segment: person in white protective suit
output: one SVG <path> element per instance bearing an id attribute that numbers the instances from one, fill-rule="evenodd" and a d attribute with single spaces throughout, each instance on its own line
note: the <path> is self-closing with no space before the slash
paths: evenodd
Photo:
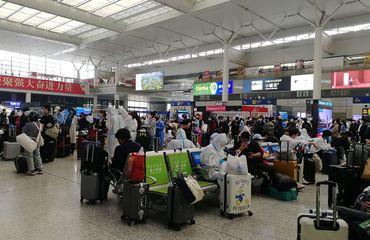
<path id="1" fill-rule="evenodd" d="M 115 136 L 116 132 L 123 127 L 123 120 L 121 116 L 119 115 L 117 110 L 110 106 L 107 110 L 107 114 L 108 114 L 106 126 L 107 126 L 107 139 L 106 150 L 108 154 L 108 159 L 110 160 L 114 155 L 115 148 L 119 145 L 118 141 Z"/>
<path id="2" fill-rule="evenodd" d="M 187 139 L 185 131 L 181 128 L 180 127 L 177 131 L 176 135 L 176 139 L 174 139 L 170 142 L 168 143 L 167 148 L 169 150 L 174 150 L 179 148 L 184 149 L 196 148 L 196 147 L 193 143 L 193 142 Z"/>
<path id="3" fill-rule="evenodd" d="M 134 120 L 124 108 L 121 108 L 117 110 L 120 116 L 121 116 L 123 121 L 123 125 L 122 128 L 125 128 L 129 130 L 130 132 L 132 142 L 133 141 L 137 140 L 136 139 L 137 126 L 137 122 L 135 118 Z"/>
<path id="4" fill-rule="evenodd" d="M 224 161 L 226 157 L 224 150 L 225 147 L 228 141 L 226 134 L 220 134 L 215 137 L 215 138 L 211 144 L 210 144 L 202 150 L 200 157 L 201 162 L 207 167 L 205 167 L 206 171 L 202 171 L 202 175 L 206 180 L 213 181 L 218 179 L 219 175 L 219 169 L 221 165 Z"/>
<path id="5" fill-rule="evenodd" d="M 210 137 L 210 144 L 212 144 L 215 139 L 219 134 L 220 133 L 213 133 Z"/>
<path id="6" fill-rule="evenodd" d="M 135 143 L 137 134 L 138 123 L 135 117 L 134 117 L 130 114 L 129 116 L 131 120 L 131 122 L 128 129 L 130 132 L 132 141 L 134 141 Z"/>

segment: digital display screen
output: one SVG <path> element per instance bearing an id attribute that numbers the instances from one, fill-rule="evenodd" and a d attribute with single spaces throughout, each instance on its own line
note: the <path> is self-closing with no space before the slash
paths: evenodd
<path id="1" fill-rule="evenodd" d="M 77 107 L 76 110 L 76 115 L 79 116 L 80 116 L 81 113 L 84 113 L 86 115 L 90 115 L 92 112 L 93 111 L 89 108 Z"/>
<path id="2" fill-rule="evenodd" d="M 201 165 L 200 154 L 202 153 L 199 151 L 195 151 L 197 152 L 192 152 L 190 153 L 193 163 L 195 166 L 200 165 Z"/>
<path id="3" fill-rule="evenodd" d="M 332 88 L 369 88 L 370 86 L 370 70 L 363 70 L 361 71 L 356 71 L 340 72 L 336 72 L 332 73 L 331 78 L 331 82 Z"/>
<path id="4" fill-rule="evenodd" d="M 288 118 L 288 112 L 279 112 L 279 114 L 283 120 L 287 120 Z"/>
<path id="5" fill-rule="evenodd" d="M 221 82 L 214 82 L 210 83 L 198 83 L 193 85 L 193 94 L 194 96 L 211 95 L 222 95 L 223 85 L 223 83 Z M 232 94 L 233 92 L 233 81 L 229 81 L 228 88 L 228 94 Z"/>
<path id="6" fill-rule="evenodd" d="M 163 86 L 164 72 L 154 72 L 150 73 L 136 74 L 136 89 L 137 91 L 146 90 L 159 90 L 163 89 Z"/>
<path id="7" fill-rule="evenodd" d="M 263 80 L 260 80 L 256 81 L 252 81 L 251 86 L 251 90 L 254 91 L 262 91 L 263 89 Z"/>
<path id="8" fill-rule="evenodd" d="M 319 117 L 318 128 L 318 132 L 321 133 L 325 130 L 329 130 L 331 128 L 333 119 L 332 114 L 333 116 L 333 110 L 331 109 L 325 109 L 319 108 Z"/>
<path id="9" fill-rule="evenodd" d="M 291 76 L 291 91 L 298 91 L 313 90 L 314 78 L 313 74 L 308 74 L 304 75 L 297 75 Z"/>

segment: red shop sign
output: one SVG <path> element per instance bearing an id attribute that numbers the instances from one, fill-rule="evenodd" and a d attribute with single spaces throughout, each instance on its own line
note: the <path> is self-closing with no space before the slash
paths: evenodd
<path id="1" fill-rule="evenodd" d="M 225 112 L 226 110 L 226 106 L 220 105 L 217 105 L 213 106 L 207 106 L 206 109 L 207 112 Z"/>
<path id="2" fill-rule="evenodd" d="M 52 92 L 60 93 L 81 94 L 85 94 L 85 90 L 80 84 L 74 83 L 69 83 L 56 81 L 44 80 L 29 78 L 10 76 L 0 75 L 0 88 L 16 89 L 33 91 Z"/>
<path id="3" fill-rule="evenodd" d="M 242 106 L 242 111 L 247 112 L 255 112 L 266 113 L 268 112 L 268 108 L 264 107 L 248 106 Z"/>

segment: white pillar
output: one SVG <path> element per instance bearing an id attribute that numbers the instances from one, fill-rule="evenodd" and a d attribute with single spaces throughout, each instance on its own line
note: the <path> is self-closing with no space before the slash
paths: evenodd
<path id="1" fill-rule="evenodd" d="M 26 96 L 25 101 L 27 103 L 31 103 L 31 93 L 30 92 L 26 92 Z"/>
<path id="2" fill-rule="evenodd" d="M 93 101 L 93 109 L 97 109 L 98 107 L 98 96 L 94 96 Z"/>
<path id="3" fill-rule="evenodd" d="M 98 76 L 98 66 L 94 66 L 94 84 L 93 82 L 94 88 L 97 84 Z"/>
<path id="4" fill-rule="evenodd" d="M 114 79 L 115 83 L 115 85 L 119 85 L 119 65 L 116 66 L 116 67 Z"/>
<path id="5" fill-rule="evenodd" d="M 322 62 L 323 34 L 323 27 L 316 27 L 315 29 L 314 50 L 314 84 L 313 95 L 313 99 L 318 100 L 316 99 L 321 99 L 321 93 L 322 87 L 321 83 L 322 79 Z"/>
<path id="6" fill-rule="evenodd" d="M 119 95 L 120 94 L 116 93 L 114 95 L 114 104 L 117 109 L 119 106 L 119 102 L 120 100 Z"/>
<path id="7" fill-rule="evenodd" d="M 228 94 L 229 76 L 229 56 L 230 46 L 229 44 L 225 44 L 224 46 L 223 61 L 223 85 L 222 98 L 222 102 L 224 103 L 228 102 Z"/>
<path id="8" fill-rule="evenodd" d="M 80 70 L 76 70 L 77 72 L 77 82 L 80 83 L 81 81 L 81 76 L 80 72 L 81 74 Z"/>

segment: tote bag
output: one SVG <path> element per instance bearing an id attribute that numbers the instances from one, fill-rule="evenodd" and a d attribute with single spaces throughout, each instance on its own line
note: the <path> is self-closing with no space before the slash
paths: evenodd
<path id="1" fill-rule="evenodd" d="M 195 199 L 195 200 L 190 203 L 190 204 L 194 204 L 202 200 L 204 196 L 204 193 L 197 181 L 190 175 L 189 176 L 184 178 L 187 185 L 193 195 Z"/>
<path id="2" fill-rule="evenodd" d="M 24 133 L 21 134 L 17 136 L 16 135 L 16 140 L 23 148 L 29 152 L 32 152 L 36 149 L 37 145 L 36 141 L 35 141 L 29 137 L 29 136 Z"/>

